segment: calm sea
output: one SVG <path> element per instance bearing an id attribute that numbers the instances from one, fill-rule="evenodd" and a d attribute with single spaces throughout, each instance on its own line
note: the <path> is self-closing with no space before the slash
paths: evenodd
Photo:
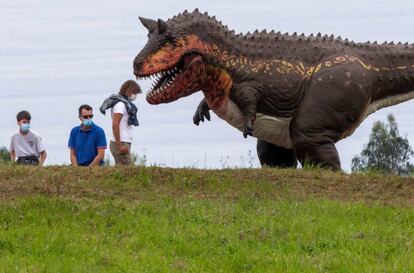
<path id="1" fill-rule="evenodd" d="M 116 92 L 123 81 L 132 78 L 132 60 L 146 42 L 146 30 L 138 21 L 138 16 L 166 19 L 186 9 L 191 10 L 197 7 L 202 11 L 207 11 L 239 33 L 265 28 L 286 32 L 335 34 L 357 41 L 369 40 L 414 42 L 414 3 L 410 1 L 382 1 L 376 0 L 320 1 L 245 1 L 229 2 L 215 0 L 205 1 L 141 1 L 137 0 L 109 1 L 37 1 L 0 1 L 0 145 L 8 146 L 11 134 L 17 130 L 15 114 L 24 108 L 32 113 L 32 128 L 42 136 L 48 151 L 47 164 L 64 164 L 69 162 L 67 142 L 70 129 L 78 124 L 77 109 L 80 104 L 87 103 L 95 107 L 95 122 L 105 128 L 108 138 L 110 134 L 110 118 L 100 114 L 97 110 L 102 101 L 110 94 Z M 142 96 L 137 100 L 141 125 L 135 131 L 134 151 L 141 156 L 146 155 L 147 163 L 176 167 L 188 166 L 203 168 L 218 168 L 232 166 L 247 167 L 251 164 L 258 166 L 254 138 L 244 139 L 241 133 L 213 115 L 212 121 L 197 127 L 192 124 L 192 116 L 202 94 L 196 94 L 167 105 L 150 106 Z M 413 101 L 380 111 L 369 117 L 352 136 L 342 141 L 337 145 L 344 169 L 349 170 L 352 157 L 361 151 L 363 144 L 367 142 L 372 123 L 376 120 L 385 120 L 387 113 L 394 113 L 402 135 L 406 135 L 414 145 Z M 150 82 L 139 82 L 147 90 Z"/>

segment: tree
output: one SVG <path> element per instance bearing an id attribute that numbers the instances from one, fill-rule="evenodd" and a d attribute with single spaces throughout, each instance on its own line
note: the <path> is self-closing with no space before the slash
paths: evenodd
<path id="1" fill-rule="evenodd" d="M 398 126 L 393 115 L 391 114 L 387 116 L 388 121 L 388 125 L 380 121 L 375 122 L 372 128 L 368 144 L 364 145 L 361 155 L 353 158 L 351 168 L 353 172 L 360 171 L 374 170 L 383 173 L 398 175 L 410 175 L 414 169 L 414 165 L 409 162 L 414 153 L 412 147 L 411 147 L 407 138 L 399 136 Z"/>
<path id="2" fill-rule="evenodd" d="M 0 164 L 4 164 L 10 162 L 11 160 L 9 153 L 9 152 L 6 147 L 0 147 Z"/>

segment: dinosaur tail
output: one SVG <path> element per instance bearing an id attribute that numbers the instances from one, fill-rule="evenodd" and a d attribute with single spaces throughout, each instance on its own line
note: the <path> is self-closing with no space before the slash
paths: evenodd
<path id="1" fill-rule="evenodd" d="M 414 99 L 414 46 L 406 44 L 387 44 L 378 47 L 372 54 L 374 59 L 372 67 L 377 76 L 378 84 L 376 92 L 373 96 L 369 108 L 369 114 L 385 107 L 396 105 L 409 100 Z"/>

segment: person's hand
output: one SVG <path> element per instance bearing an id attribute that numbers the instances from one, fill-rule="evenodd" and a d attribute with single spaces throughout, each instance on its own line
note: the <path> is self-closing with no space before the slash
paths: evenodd
<path id="1" fill-rule="evenodd" d="M 119 144 L 118 145 L 118 149 L 120 154 L 124 154 L 129 152 L 129 150 L 127 146 L 121 143 Z"/>

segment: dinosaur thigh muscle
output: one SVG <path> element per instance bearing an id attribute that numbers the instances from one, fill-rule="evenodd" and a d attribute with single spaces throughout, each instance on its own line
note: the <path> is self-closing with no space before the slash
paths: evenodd
<path id="1" fill-rule="evenodd" d="M 254 124 L 254 131 L 253 136 L 255 137 L 284 148 L 288 149 L 292 148 L 292 145 L 289 133 L 289 126 L 291 118 L 277 117 L 266 115 L 261 113 L 257 113 L 256 118 Z M 226 111 L 219 114 L 217 112 L 216 114 L 232 126 L 243 132 L 244 128 L 244 118 L 242 113 L 239 108 L 235 103 L 228 99 L 227 104 Z M 212 110 L 216 112 L 214 108 Z"/>

